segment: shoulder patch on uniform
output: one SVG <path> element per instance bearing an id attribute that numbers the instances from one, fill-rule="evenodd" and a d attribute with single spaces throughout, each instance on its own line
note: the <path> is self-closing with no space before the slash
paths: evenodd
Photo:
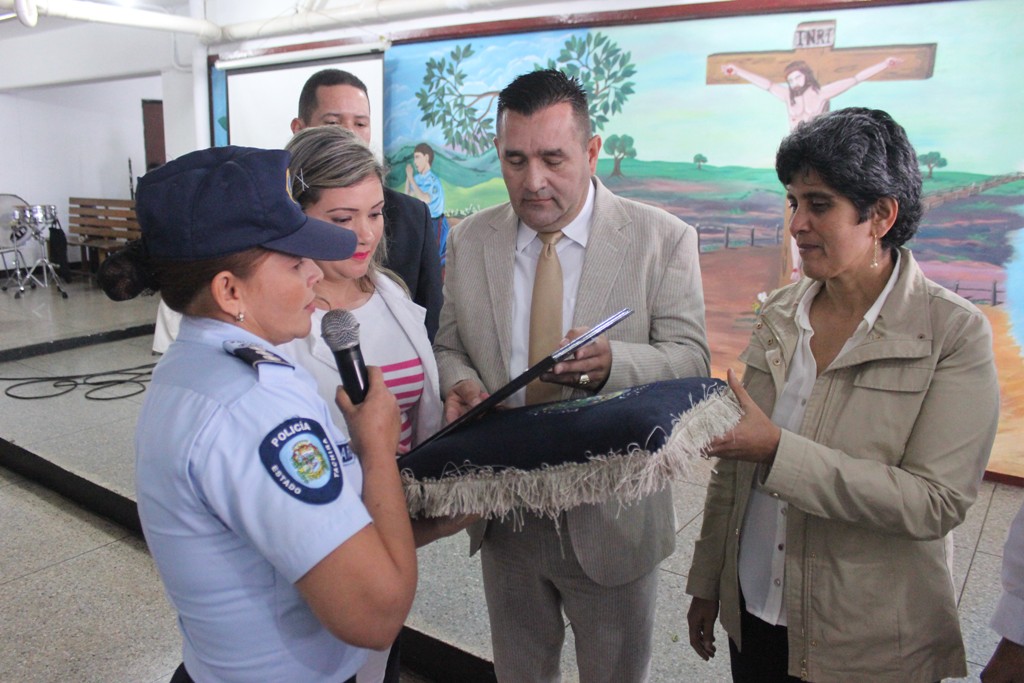
<path id="1" fill-rule="evenodd" d="M 303 418 L 291 418 L 281 424 L 265 436 L 259 448 L 260 458 L 268 473 L 285 492 L 304 502 L 314 504 L 325 504 L 336 500 L 341 493 L 343 484 L 341 459 L 322 426 L 314 420 Z"/>
<path id="2" fill-rule="evenodd" d="M 294 365 L 280 356 L 266 348 L 257 344 L 238 341 L 224 341 L 222 346 L 226 352 L 239 358 L 255 368 L 262 363 L 268 363 L 290 367 L 294 367 Z"/>

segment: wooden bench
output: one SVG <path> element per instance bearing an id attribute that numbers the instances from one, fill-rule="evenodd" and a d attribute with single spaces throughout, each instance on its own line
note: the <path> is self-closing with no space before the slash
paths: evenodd
<path id="1" fill-rule="evenodd" d="M 141 237 L 141 231 L 136 217 L 134 200 L 71 197 L 69 200 L 68 245 L 80 247 L 83 269 L 87 264 L 98 265 L 111 252 L 123 247 L 130 241 Z M 93 252 L 97 256 L 92 260 Z"/>

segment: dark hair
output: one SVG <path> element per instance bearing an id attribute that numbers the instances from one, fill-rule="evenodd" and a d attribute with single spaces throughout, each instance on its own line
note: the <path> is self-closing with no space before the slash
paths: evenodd
<path id="1" fill-rule="evenodd" d="M 255 247 L 223 257 L 190 261 L 175 261 L 150 259 L 142 240 L 134 240 L 124 248 L 110 255 L 101 265 L 97 273 L 97 281 L 109 298 L 115 301 L 125 301 L 143 294 L 150 294 L 160 291 L 162 298 L 169 308 L 183 314 L 209 285 L 215 275 L 223 271 L 229 271 L 243 279 L 248 278 L 256 268 L 271 252 L 263 247 Z"/>
<path id="2" fill-rule="evenodd" d="M 305 83 L 300 94 L 298 109 L 298 118 L 306 124 L 310 123 L 313 115 L 319 103 L 317 91 L 319 87 L 326 87 L 342 85 L 348 85 L 361 90 L 364 94 L 368 94 L 366 85 L 362 80 L 349 72 L 332 68 L 315 72 Z"/>
<path id="3" fill-rule="evenodd" d="M 434 152 L 431 146 L 424 142 L 416 145 L 414 149 L 414 153 L 420 153 L 428 157 L 428 163 L 432 164 L 434 160 Z"/>
<path id="4" fill-rule="evenodd" d="M 524 116 L 529 116 L 541 110 L 554 105 L 564 103 L 570 104 L 584 141 L 589 140 L 592 135 L 591 125 L 587 95 L 579 80 L 555 69 L 546 69 L 520 75 L 499 93 L 497 109 L 497 131 L 500 136 L 503 122 L 503 116 L 506 111 L 511 111 Z"/>
<path id="5" fill-rule="evenodd" d="M 884 111 L 861 108 L 846 108 L 819 116 L 801 124 L 782 141 L 776 155 L 776 173 L 783 185 L 789 185 L 796 175 L 813 170 L 826 185 L 851 201 L 857 210 L 859 221 L 867 220 L 878 199 L 891 197 L 899 204 L 895 224 L 881 240 L 884 247 L 892 248 L 901 246 L 915 234 L 923 212 L 921 199 L 922 181 L 916 154 L 903 128 Z"/>

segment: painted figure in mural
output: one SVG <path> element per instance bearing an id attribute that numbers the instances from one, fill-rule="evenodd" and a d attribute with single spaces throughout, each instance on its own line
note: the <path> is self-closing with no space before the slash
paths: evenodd
<path id="1" fill-rule="evenodd" d="M 768 92 L 783 102 L 787 108 L 790 130 L 829 110 L 830 100 L 886 69 L 898 64 L 902 61 L 891 56 L 884 60 L 860 71 L 852 77 L 834 81 L 823 86 L 819 84 L 811 67 L 803 60 L 792 61 L 785 69 L 785 82 L 773 83 L 767 78 L 749 71 L 733 63 L 722 65 L 722 71 L 727 75 L 735 75 Z M 800 276 L 801 261 L 795 240 L 788 240 L 790 256 L 790 279 L 795 282 Z"/>
<path id="2" fill-rule="evenodd" d="M 433 226 L 428 210 L 419 200 L 386 187 L 384 193 L 385 236 L 387 240 L 388 257 L 384 265 L 397 274 L 405 282 L 413 301 L 427 309 L 426 325 L 430 339 L 434 338 L 442 299 L 441 282 L 441 269 Z M 307 127 L 325 125 L 339 125 L 351 130 L 368 144 L 371 138 L 370 107 L 366 86 L 356 75 L 337 69 L 324 69 L 312 75 L 305 84 L 300 95 L 298 115 L 290 124 L 293 134 Z"/>
<path id="3" fill-rule="evenodd" d="M 469 216 L 451 233 L 441 325 L 434 345 L 448 422 L 454 419 L 527 368 L 539 348 L 542 356 L 609 314 L 628 306 L 638 313 L 589 345 L 507 401 L 511 405 L 608 394 L 636 385 L 675 377 L 706 376 L 710 370 L 696 230 L 665 211 L 612 194 L 594 175 L 602 138 L 592 133 L 586 94 L 578 81 L 555 69 L 522 74 L 499 94 L 495 143 L 510 201 Z M 531 514 L 471 526 L 471 551 L 480 551 L 496 674 L 502 682 L 557 681 L 567 616 L 573 630 L 580 681 L 645 681 L 650 666 L 659 563 L 674 551 L 675 538 L 671 490 L 667 488 L 623 509 L 618 503 L 579 506 L 568 511 L 558 522 Z M 550 314 L 550 325 L 539 324 L 541 310 Z M 538 391 L 554 390 L 535 401 Z M 545 335 L 547 343 L 530 343 Z"/>
<path id="4" fill-rule="evenodd" d="M 405 192 L 427 203 L 434 224 L 442 271 L 445 265 L 445 257 L 449 226 L 445 213 L 445 199 L 444 190 L 440 179 L 433 171 L 434 151 L 428 143 L 419 143 L 414 149 L 413 164 L 406 164 L 406 179 Z"/>
<path id="5" fill-rule="evenodd" d="M 733 682 L 804 681 L 819 683 L 932 681 L 968 675 L 950 567 L 951 531 L 962 523 L 978 492 L 999 422 L 999 396 L 990 323 L 978 307 L 927 279 L 905 243 L 915 235 L 922 213 L 922 182 L 916 155 L 903 128 L 884 111 L 847 107 L 798 126 L 780 144 L 775 165 L 793 214 L 789 229 L 805 260 L 802 280 L 773 292 L 765 302 L 740 360 L 747 366 L 741 382 L 730 368 L 727 378 L 745 413 L 733 431 L 709 443 L 708 454 L 718 459 L 707 489 L 701 532 L 695 546 L 685 591 L 693 597 L 687 616 L 691 646 L 705 661 L 716 654 L 714 626 L 717 617 L 728 634 Z"/>
<path id="6" fill-rule="evenodd" d="M 799 124 L 807 121 L 829 110 L 830 100 L 877 74 L 900 63 L 900 59 L 889 57 L 884 60 L 860 71 L 852 77 L 834 81 L 823 86 L 819 84 L 812 69 L 806 62 L 799 60 L 790 63 L 785 70 L 785 82 L 773 83 L 767 78 L 749 71 L 733 63 L 722 65 L 723 74 L 737 76 L 770 93 L 786 105 L 789 118 L 789 127 L 791 131 Z"/>

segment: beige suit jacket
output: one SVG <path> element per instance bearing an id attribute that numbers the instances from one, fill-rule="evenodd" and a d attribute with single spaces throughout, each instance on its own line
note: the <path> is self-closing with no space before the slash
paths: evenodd
<path id="1" fill-rule="evenodd" d="M 627 306 L 635 312 L 608 332 L 613 365 L 603 393 L 664 379 L 709 375 L 709 361 L 696 233 L 692 227 L 658 208 L 614 196 L 596 178 L 594 214 L 578 291 L 572 326 L 589 326 Z M 443 396 L 460 380 L 473 379 L 492 392 L 508 381 L 511 340 L 513 269 L 518 218 L 508 203 L 479 212 L 454 227 L 449 237 L 441 325 L 434 344 Z M 615 504 L 581 506 L 566 513 L 569 535 L 584 572 L 597 583 L 608 586 L 625 584 L 653 570 L 674 548 L 674 517 L 668 488 L 624 509 Z M 483 538 L 482 524 L 471 531 L 474 553 Z M 564 387 L 561 398 L 584 396 L 584 391 Z"/>

